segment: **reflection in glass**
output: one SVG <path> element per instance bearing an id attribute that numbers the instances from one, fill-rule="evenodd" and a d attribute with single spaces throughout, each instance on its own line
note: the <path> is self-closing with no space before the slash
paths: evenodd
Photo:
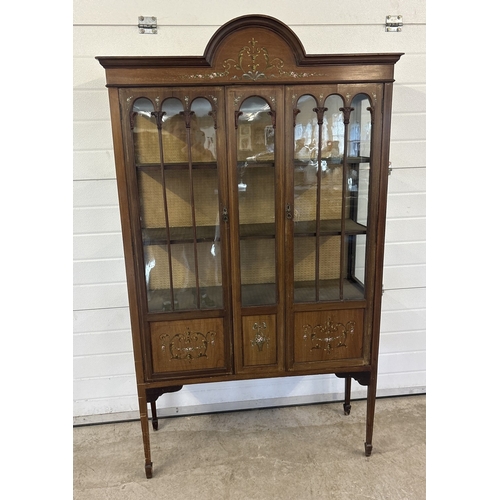
<path id="1" fill-rule="evenodd" d="M 243 306 L 274 304 L 276 300 L 275 200 L 274 135 L 273 115 L 270 106 L 262 97 L 250 97 L 243 102 L 239 110 L 237 122 L 237 174 L 240 233 L 240 258 L 241 298 Z"/>
<path id="2" fill-rule="evenodd" d="M 344 101 L 341 96 L 332 94 L 325 99 L 322 107 L 313 95 L 304 95 L 299 98 L 295 112 L 294 201 L 294 294 L 296 302 L 314 302 L 331 300 L 363 299 L 364 270 L 370 165 L 371 118 L 369 98 L 365 94 L 355 96 L 350 105 L 349 123 L 345 125 Z"/>
<path id="3" fill-rule="evenodd" d="M 219 218 L 218 183 L 215 142 L 215 130 L 211 104 L 204 97 L 193 100 L 189 111 L 185 111 L 182 102 L 174 97 L 164 100 L 160 112 L 155 113 L 151 101 L 144 99 L 137 100 L 134 106 L 134 139 L 138 186 L 141 203 L 141 224 L 143 240 L 145 273 L 149 310 L 153 312 L 215 308 L 223 308 Z M 151 133 L 154 124 L 155 136 Z"/>
<path id="4" fill-rule="evenodd" d="M 159 164 L 159 141 L 157 123 L 154 113 L 154 107 L 152 102 L 148 99 L 144 98 L 140 98 L 134 102 L 132 115 L 134 122 L 133 132 L 135 160 L 136 164 L 155 163 Z"/>
<path id="5" fill-rule="evenodd" d="M 370 172 L 371 134 L 371 123 L 370 100 L 366 94 L 358 94 L 352 100 L 351 107 L 354 108 L 350 115 L 350 121 L 348 127 L 348 143 L 353 156 L 352 161 L 347 163 L 347 175 L 345 221 L 345 240 L 346 256 L 344 270 L 344 299 L 353 298 L 349 295 L 355 294 L 355 299 L 360 293 L 364 294 L 366 241 L 366 228 L 368 220 L 368 203 Z M 356 285 L 349 294 L 349 289 L 347 282 Z M 353 235 L 354 231 L 358 233 L 364 229 L 365 234 Z"/>

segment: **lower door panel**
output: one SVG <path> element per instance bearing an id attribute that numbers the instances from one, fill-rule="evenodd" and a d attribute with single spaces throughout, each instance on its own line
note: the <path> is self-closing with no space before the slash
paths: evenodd
<path id="1" fill-rule="evenodd" d="M 346 310 L 339 310 L 304 312 L 296 312 L 294 316 L 294 366 L 298 363 L 325 362 L 340 360 L 352 360 L 363 357 L 363 338 L 364 330 L 363 325 L 364 309 L 348 309 Z"/>
<path id="2" fill-rule="evenodd" d="M 224 321 L 223 317 L 174 321 L 156 322 L 150 323 L 151 341 L 151 348 L 154 373 L 169 373 L 189 372 L 203 370 L 226 369 L 228 365 L 225 354 Z"/>

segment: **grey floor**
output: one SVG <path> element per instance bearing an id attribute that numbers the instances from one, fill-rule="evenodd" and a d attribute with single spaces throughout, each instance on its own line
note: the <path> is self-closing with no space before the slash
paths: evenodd
<path id="1" fill-rule="evenodd" d="M 154 499 L 191 500 L 245 500 L 270 499 L 274 500 L 367 499 L 426 499 L 425 457 L 426 441 L 426 400 L 424 395 L 377 399 L 372 456 L 368 458 L 364 455 L 366 401 L 353 401 L 350 416 L 343 415 L 342 403 L 333 403 L 160 419 L 158 432 L 151 431 L 153 479 L 145 478 L 141 430 L 139 421 L 78 427 L 74 428 L 74 500 Z"/>

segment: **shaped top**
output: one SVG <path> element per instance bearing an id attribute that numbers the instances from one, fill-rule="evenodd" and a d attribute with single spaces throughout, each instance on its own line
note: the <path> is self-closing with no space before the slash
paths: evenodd
<path id="1" fill-rule="evenodd" d="M 401 58 L 402 53 L 367 54 L 307 55 L 299 39 L 289 27 L 275 18 L 259 15 L 249 15 L 233 19 L 218 29 L 207 44 L 204 54 L 200 57 L 152 56 L 143 57 L 125 56 L 95 57 L 106 70 L 107 86 L 174 85 L 200 83 L 207 84 L 250 83 L 258 81 L 262 83 L 337 82 L 368 81 L 372 82 L 393 81 L 393 66 Z"/>

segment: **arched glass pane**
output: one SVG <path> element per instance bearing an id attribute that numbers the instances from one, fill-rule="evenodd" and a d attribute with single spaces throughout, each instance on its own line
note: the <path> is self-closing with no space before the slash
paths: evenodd
<path id="1" fill-rule="evenodd" d="M 295 115 L 294 202 L 294 267 L 295 301 L 302 302 L 312 302 L 324 300 L 338 300 L 340 296 L 339 287 L 341 252 L 341 227 L 342 209 L 344 130 L 343 115 L 340 109 L 343 105 L 343 99 L 337 95 L 328 96 L 323 106 L 319 107 L 317 101 L 312 95 L 304 95 L 298 100 Z"/>
<path id="2" fill-rule="evenodd" d="M 343 106 L 343 99 L 338 95 L 329 95 L 324 104 L 321 152 L 321 162 L 319 207 L 320 227 L 319 249 L 318 300 L 338 300 L 340 297 L 341 233 L 343 179 L 343 160 L 345 128 L 343 114 L 340 110 Z"/>
<path id="3" fill-rule="evenodd" d="M 345 225 L 346 229 L 344 242 L 346 259 L 344 265 L 345 284 L 343 294 L 345 299 L 356 299 L 364 297 L 366 242 L 366 231 L 368 219 L 368 202 L 370 175 L 371 138 L 371 113 L 370 109 L 371 104 L 368 96 L 364 94 L 358 94 L 353 99 L 351 105 L 352 109 L 348 129 L 348 148 L 349 152 L 347 166 Z"/>
<path id="4" fill-rule="evenodd" d="M 168 98 L 162 104 L 160 112 L 155 112 L 152 102 L 147 99 L 138 99 L 133 108 L 135 154 L 141 205 L 141 224 L 143 240 L 145 273 L 149 311 L 154 312 L 200 309 L 223 308 L 220 238 L 218 173 L 216 159 L 216 130 L 212 106 L 209 100 L 200 97 L 193 100 L 188 111 L 178 98 Z"/>
<path id="5" fill-rule="evenodd" d="M 295 301 L 299 302 L 316 301 L 316 272 L 317 268 L 316 241 L 315 235 L 316 228 L 318 190 L 317 176 L 318 156 L 318 124 L 317 115 L 314 110 L 317 106 L 316 99 L 310 95 L 304 95 L 298 99 L 295 117 L 294 142 L 294 260 L 294 286 Z"/>
<path id="6" fill-rule="evenodd" d="M 159 163 L 159 144 L 158 131 L 156 119 L 153 114 L 154 108 L 153 104 L 149 99 L 141 98 L 135 101 L 133 105 L 132 118 L 134 125 L 133 131 L 134 145 L 134 154 L 136 164 L 144 164 Z"/>
<path id="7" fill-rule="evenodd" d="M 162 129 L 163 159 L 165 164 L 176 163 L 183 163 L 188 162 L 188 152 L 186 126 L 184 114 L 184 108 L 182 102 L 176 98 L 168 98 L 163 102 L 161 110 L 162 112 Z"/>
<path id="8" fill-rule="evenodd" d="M 210 102 L 204 98 L 195 98 L 187 111 L 181 101 L 175 98 L 169 98 L 162 103 L 162 135 L 164 166 L 163 179 L 165 190 L 165 205 L 168 245 L 171 258 L 173 301 L 172 310 L 222 308 L 222 275 L 221 264 L 217 165 L 215 160 L 216 144 L 214 121 Z"/>
<path id="9" fill-rule="evenodd" d="M 162 175 L 160 161 L 160 138 L 153 104 L 149 99 L 141 98 L 134 101 L 132 113 L 134 142 L 134 156 L 136 164 L 137 180 L 140 203 L 140 218 L 142 234 L 145 279 L 146 285 L 148 305 L 150 311 L 160 311 L 171 308 L 172 299 L 170 263 L 163 198 Z"/>
<path id="10" fill-rule="evenodd" d="M 198 281 L 198 307 L 202 309 L 213 308 L 221 308 L 223 304 L 221 251 L 220 242 L 218 171 L 215 161 L 216 157 L 216 131 L 211 102 L 201 97 L 193 100 L 191 104 L 190 132 L 191 153 L 192 163 L 191 174 L 193 190 L 192 199 L 194 210 L 193 218 L 195 227 Z"/>
<path id="11" fill-rule="evenodd" d="M 192 145 L 192 152 L 193 162 L 208 161 L 216 161 L 216 130 L 212 107 L 211 103 L 205 98 L 200 97 L 193 100 L 191 107 L 192 116 L 190 121 Z"/>
<path id="12" fill-rule="evenodd" d="M 270 105 L 262 98 L 258 97 L 249 97 L 242 103 L 237 120 L 237 172 L 240 233 L 240 259 L 241 297 L 243 306 L 274 304 L 277 296 L 276 292 L 275 187 L 274 142 L 274 128 Z"/>

